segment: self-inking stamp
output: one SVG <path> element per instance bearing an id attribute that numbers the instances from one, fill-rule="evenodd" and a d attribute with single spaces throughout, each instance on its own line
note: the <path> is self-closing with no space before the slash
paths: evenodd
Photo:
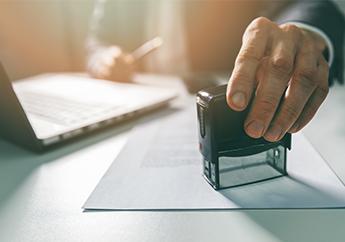
<path id="1" fill-rule="evenodd" d="M 291 134 L 287 133 L 282 139 L 276 142 L 269 142 L 262 138 L 256 139 L 249 137 L 244 130 L 244 121 L 250 107 L 240 112 L 234 111 L 227 105 L 226 98 L 226 85 L 201 90 L 197 95 L 197 109 L 199 128 L 199 139 L 200 151 L 203 157 L 203 175 L 210 185 L 215 189 L 220 189 L 238 186 L 266 180 L 286 175 L 287 149 L 291 149 Z"/>

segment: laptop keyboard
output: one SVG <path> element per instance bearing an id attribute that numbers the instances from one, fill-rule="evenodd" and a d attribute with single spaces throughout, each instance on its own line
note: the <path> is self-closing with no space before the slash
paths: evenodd
<path id="1" fill-rule="evenodd" d="M 98 116 L 103 116 L 107 114 L 112 112 L 121 106 L 112 105 L 101 103 L 97 103 L 93 104 L 80 102 L 71 99 L 38 93 L 26 91 L 24 92 L 20 92 L 19 97 L 21 103 L 24 109 L 27 113 L 35 115 L 45 119 L 49 121 L 64 125 L 71 125 L 82 122 L 92 118 L 92 119 Z"/>

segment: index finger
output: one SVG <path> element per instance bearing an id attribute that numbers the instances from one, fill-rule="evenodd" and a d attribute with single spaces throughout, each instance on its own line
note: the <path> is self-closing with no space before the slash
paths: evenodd
<path id="1" fill-rule="evenodd" d="M 241 111 L 246 108 L 255 86 L 255 79 L 257 70 L 261 60 L 264 56 L 269 38 L 269 25 L 274 24 L 265 18 L 261 17 L 253 21 L 248 27 L 243 35 L 242 46 L 236 59 L 234 68 L 228 84 L 227 95 L 227 104 L 233 109 L 237 111 Z"/>

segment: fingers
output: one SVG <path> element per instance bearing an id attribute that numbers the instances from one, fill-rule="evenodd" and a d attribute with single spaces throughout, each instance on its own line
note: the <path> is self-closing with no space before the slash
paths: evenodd
<path id="1" fill-rule="evenodd" d="M 116 58 L 122 55 L 122 51 L 119 47 L 115 46 L 112 46 L 108 48 L 100 48 L 94 51 L 94 52 L 89 58 L 88 65 L 88 69 L 91 75 L 96 78 L 102 79 L 106 79 L 110 76 L 111 72 L 111 68 L 114 66 Z"/>
<path id="2" fill-rule="evenodd" d="M 229 81 L 227 93 L 227 101 L 229 106 L 236 111 L 240 111 L 246 108 L 253 91 L 255 84 L 255 76 L 262 57 L 264 56 L 269 38 L 269 34 L 268 33 L 272 24 L 267 18 L 258 18 L 250 24 L 244 34 L 242 46 L 235 62 L 235 66 Z"/>
<path id="3" fill-rule="evenodd" d="M 262 75 L 263 80 L 259 80 L 259 84 L 257 88 L 256 95 L 253 102 L 251 110 L 248 115 L 245 124 L 245 129 L 248 135 L 254 138 L 258 138 L 264 135 L 279 105 L 281 98 L 282 97 L 290 79 L 294 66 L 295 57 L 297 50 L 300 36 L 294 28 L 287 28 L 283 33 L 277 32 L 273 38 L 271 55 L 266 65 L 262 66 L 265 68 L 264 75 Z"/>
<path id="4" fill-rule="evenodd" d="M 113 59 L 111 59 L 107 58 L 107 55 L 104 59 L 104 57 L 99 58 L 97 55 L 97 57 L 93 57 L 93 59 L 89 61 L 88 66 L 90 73 L 93 77 L 101 79 L 110 75 L 110 71 L 111 67 L 114 63 Z"/>
<path id="5" fill-rule="evenodd" d="M 135 60 L 133 56 L 122 51 L 119 47 L 115 46 L 109 46 L 111 47 L 97 49 L 89 58 L 88 65 L 88 70 L 91 76 L 95 77 L 95 78 L 111 80 L 118 82 L 130 82 L 134 73 L 135 67 Z"/>
<path id="6" fill-rule="evenodd" d="M 276 141 L 282 138 L 295 122 L 300 115 L 309 98 L 312 94 L 318 85 L 317 74 L 317 62 L 319 53 L 314 51 L 314 46 L 312 41 L 308 38 L 306 38 L 302 45 L 298 54 L 297 53 L 295 68 L 290 84 L 286 92 L 281 105 L 273 121 L 270 126 L 269 130 L 265 133 L 264 138 L 269 141 Z"/>
<path id="7" fill-rule="evenodd" d="M 251 23 L 245 32 L 241 49 L 236 59 L 235 66 L 228 85 L 227 96 L 227 104 L 234 110 L 241 111 L 246 108 L 252 96 L 253 100 L 244 125 L 245 130 L 248 135 L 254 138 L 264 137 L 268 141 L 276 141 L 282 138 L 288 131 L 295 132 L 301 129 L 310 121 L 325 98 L 328 91 L 328 66 L 322 56 L 322 52 L 326 45 L 323 39 L 313 33 L 302 30 L 293 25 L 289 24 L 279 26 L 265 18 L 258 18 Z M 253 89 L 257 89 L 254 96 Z"/>
<path id="8" fill-rule="evenodd" d="M 118 57 L 120 58 L 117 58 L 117 61 L 122 64 L 125 65 L 133 65 L 135 62 L 135 57 L 134 59 L 133 55 L 129 54 L 124 54 Z"/>
<path id="9" fill-rule="evenodd" d="M 317 87 L 307 102 L 301 114 L 298 118 L 297 120 L 289 131 L 289 132 L 293 133 L 297 132 L 307 125 L 311 120 L 314 116 L 321 105 L 327 96 L 329 90 L 328 83 L 328 78 L 329 68 L 328 64 L 325 59 L 321 56 L 319 59 L 318 71 L 317 72 L 317 77 L 319 80 L 320 85 Z"/>
<path id="10" fill-rule="evenodd" d="M 131 82 L 135 69 L 135 61 L 132 55 L 128 54 L 122 54 L 122 55 L 115 59 L 115 63 L 111 71 L 110 79 L 117 82 Z"/>

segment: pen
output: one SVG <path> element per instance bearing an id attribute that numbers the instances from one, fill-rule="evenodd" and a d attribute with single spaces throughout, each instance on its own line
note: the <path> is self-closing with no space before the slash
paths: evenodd
<path id="1" fill-rule="evenodd" d="M 158 36 L 146 42 L 140 46 L 131 53 L 131 55 L 133 58 L 133 62 L 137 61 L 155 50 L 160 47 L 163 43 L 163 41 L 161 37 Z"/>

